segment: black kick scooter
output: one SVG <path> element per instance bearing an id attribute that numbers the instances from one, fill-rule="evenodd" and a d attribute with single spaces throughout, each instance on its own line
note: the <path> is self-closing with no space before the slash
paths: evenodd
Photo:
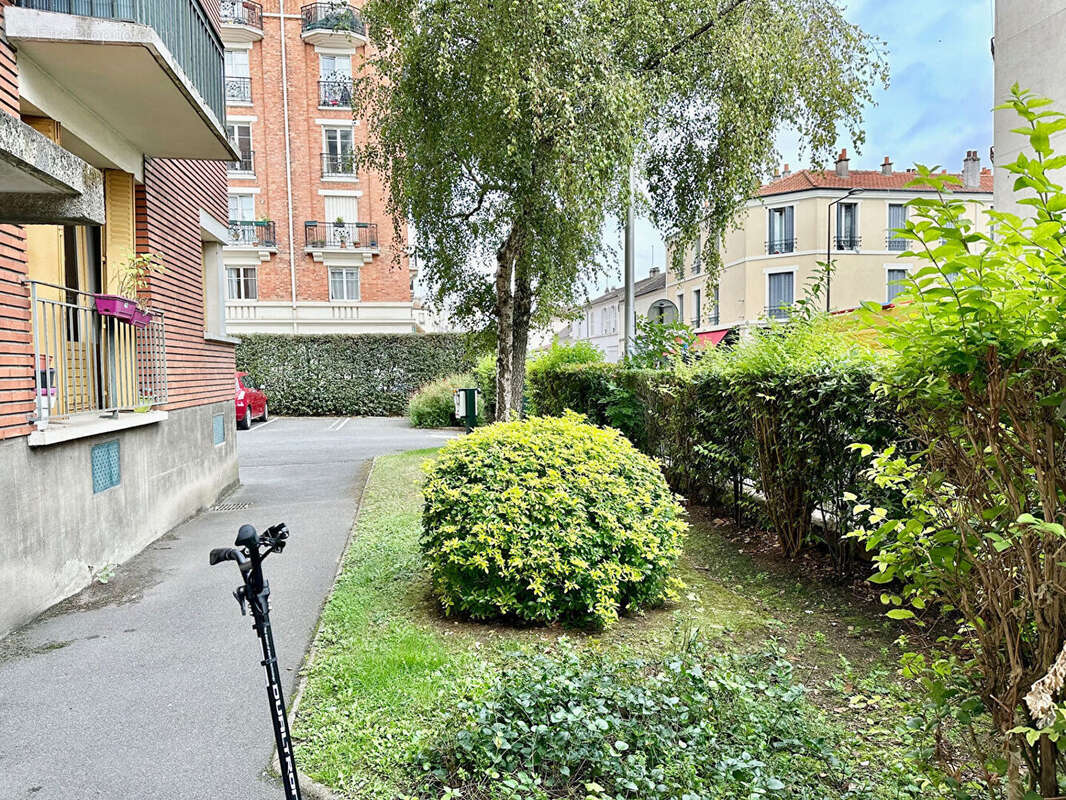
<path id="1" fill-rule="evenodd" d="M 266 671 L 268 696 L 286 800 L 301 800 L 279 669 L 277 662 L 269 615 L 269 586 L 262 573 L 262 562 L 269 554 L 283 551 L 289 532 L 284 523 L 279 523 L 258 534 L 252 525 L 242 525 L 239 531 L 233 548 L 214 548 L 210 553 L 209 563 L 213 565 L 230 560 L 236 561 L 244 583 L 232 593 L 240 604 L 242 616 L 246 614 L 246 603 L 251 606 L 254 628 L 261 642 L 263 654 L 263 665 Z"/>

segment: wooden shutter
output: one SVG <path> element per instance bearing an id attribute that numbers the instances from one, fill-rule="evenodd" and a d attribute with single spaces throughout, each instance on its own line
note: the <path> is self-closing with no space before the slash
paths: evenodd
<path id="1" fill-rule="evenodd" d="M 325 218 L 327 222 L 335 222 L 338 218 L 347 223 L 353 223 L 358 221 L 357 206 L 357 197 L 339 196 L 325 196 Z"/>
<path id="2" fill-rule="evenodd" d="M 105 211 L 104 246 L 104 285 L 108 291 L 115 291 L 126 262 L 135 252 L 134 184 L 132 175 L 118 170 L 104 170 Z"/>

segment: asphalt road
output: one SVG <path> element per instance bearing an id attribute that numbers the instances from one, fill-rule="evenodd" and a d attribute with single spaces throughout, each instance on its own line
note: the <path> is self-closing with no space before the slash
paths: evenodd
<path id="1" fill-rule="evenodd" d="M 236 568 L 228 563 L 211 568 L 206 560 L 210 548 L 232 544 L 238 526 L 248 521 L 260 529 L 284 520 L 292 533 L 288 549 L 265 563 L 272 590 L 272 620 L 288 699 L 344 547 L 372 456 L 437 445 L 453 434 L 415 431 L 396 419 L 274 419 L 237 433 L 242 486 L 225 501 L 248 506 L 240 510 L 203 512 L 118 568 L 108 585 L 96 584 L 0 642 L 0 799 L 67 800 L 138 798 L 157 800 L 281 800 L 284 792 L 266 772 L 273 745 L 259 642 L 230 594 L 240 581 Z"/>

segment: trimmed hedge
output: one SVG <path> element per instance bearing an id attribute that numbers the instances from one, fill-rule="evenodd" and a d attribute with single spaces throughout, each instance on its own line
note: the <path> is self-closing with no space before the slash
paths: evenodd
<path id="1" fill-rule="evenodd" d="M 299 416 L 403 416 L 412 394 L 425 384 L 448 375 L 469 371 L 472 366 L 462 336 L 454 334 L 342 334 L 317 335 L 254 334 L 242 337 L 236 351 L 237 369 L 251 373 L 269 397 L 271 411 L 277 414 Z"/>

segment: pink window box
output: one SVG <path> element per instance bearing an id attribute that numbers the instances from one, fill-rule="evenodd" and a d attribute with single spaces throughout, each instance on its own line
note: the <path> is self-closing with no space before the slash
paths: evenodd
<path id="1" fill-rule="evenodd" d="M 136 303 L 129 299 L 118 295 L 104 294 L 93 294 L 94 300 L 97 311 L 100 315 L 114 317 L 128 322 L 132 320 L 137 310 Z"/>

